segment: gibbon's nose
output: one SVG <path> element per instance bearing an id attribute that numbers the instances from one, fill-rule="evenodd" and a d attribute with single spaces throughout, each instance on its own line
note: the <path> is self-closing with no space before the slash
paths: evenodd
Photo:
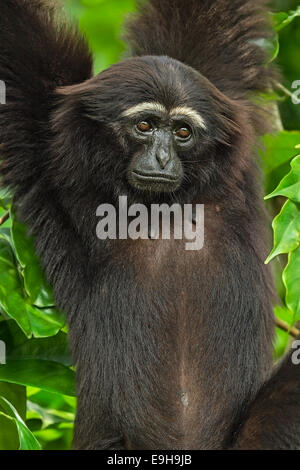
<path id="1" fill-rule="evenodd" d="M 160 165 L 161 169 L 163 169 L 163 171 L 170 160 L 171 159 L 171 155 L 169 149 L 166 149 L 162 147 L 161 147 L 157 149 L 156 154 L 156 158 Z"/>

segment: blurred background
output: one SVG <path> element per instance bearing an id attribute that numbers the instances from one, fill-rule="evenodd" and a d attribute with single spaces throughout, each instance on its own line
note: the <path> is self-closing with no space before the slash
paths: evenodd
<path id="1" fill-rule="evenodd" d="M 280 33 L 280 48 L 277 62 L 283 74 L 283 83 L 289 90 L 291 87 L 291 83 L 296 80 L 300 80 L 300 18 L 296 18 L 289 26 L 287 29 L 283 29 Z M 289 100 L 280 105 L 280 109 L 285 128 L 290 130 L 295 129 L 299 129 L 300 123 L 300 106 L 295 106 Z M 274 11 L 281 11 L 296 10 L 300 3 L 299 0 L 277 0 L 273 2 L 273 7 Z"/>
<path id="2" fill-rule="evenodd" d="M 125 46 L 121 39 L 123 22 L 127 15 L 135 9 L 135 0 L 62 0 L 66 5 L 68 12 L 74 19 L 79 21 L 81 29 L 88 37 L 91 48 L 94 53 L 95 63 L 95 73 L 97 73 L 113 64 L 119 60 L 125 50 Z"/>

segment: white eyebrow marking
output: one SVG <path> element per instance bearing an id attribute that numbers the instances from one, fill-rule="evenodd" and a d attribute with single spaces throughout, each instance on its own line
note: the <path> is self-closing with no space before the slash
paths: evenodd
<path id="1" fill-rule="evenodd" d="M 172 109 L 170 113 L 170 116 L 176 116 L 174 115 L 182 116 L 186 116 L 192 120 L 195 124 L 195 125 L 204 129 L 208 128 L 207 127 L 204 120 L 200 114 L 191 108 L 186 106 L 181 106 L 183 107 L 177 107 Z"/>
<path id="2" fill-rule="evenodd" d="M 163 114 L 168 114 L 167 109 L 161 104 L 157 102 L 142 102 L 124 111 L 122 114 L 123 117 L 127 117 L 134 116 L 141 113 L 154 111 L 159 112 Z M 170 116 L 185 116 L 189 118 L 197 126 L 201 128 L 206 129 L 207 128 L 204 120 L 200 114 L 193 109 L 187 106 L 182 106 L 174 108 L 169 112 Z"/>
<path id="3" fill-rule="evenodd" d="M 165 107 L 161 104 L 156 102 L 144 102 L 136 105 L 130 108 L 122 113 L 122 116 L 126 117 L 133 116 L 140 113 L 144 112 L 155 111 L 162 113 L 167 113 L 167 111 Z"/>

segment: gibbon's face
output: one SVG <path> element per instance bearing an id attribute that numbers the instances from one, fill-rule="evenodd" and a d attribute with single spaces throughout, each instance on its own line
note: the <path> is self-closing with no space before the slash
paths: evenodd
<path id="1" fill-rule="evenodd" d="M 65 128 L 58 142 L 60 148 L 56 149 L 61 155 L 73 152 L 80 149 L 80 156 L 72 166 L 78 168 L 80 180 L 89 182 L 92 187 L 107 193 L 136 196 L 136 200 L 147 199 L 165 199 L 169 197 L 180 197 L 184 193 L 197 192 L 218 179 L 218 171 L 226 175 L 226 164 L 229 172 L 230 159 L 227 154 L 239 132 L 234 116 L 235 110 L 227 99 L 196 71 L 174 60 L 164 57 L 142 57 L 124 61 L 103 72 L 84 84 L 62 89 L 63 103 L 54 120 L 56 130 Z M 69 145 L 69 151 L 63 151 Z M 73 138 L 68 137 L 69 132 Z"/>
<path id="2" fill-rule="evenodd" d="M 164 193 L 174 192 L 180 187 L 184 177 L 184 169 L 183 156 L 191 153 L 197 144 L 199 135 L 206 130 L 205 121 L 197 111 L 187 106 L 179 106 L 168 109 L 160 102 L 153 101 L 151 102 L 141 102 L 129 108 L 122 113 L 126 131 L 139 149 L 134 153 L 128 167 L 127 175 L 129 184 L 137 190 Z"/>

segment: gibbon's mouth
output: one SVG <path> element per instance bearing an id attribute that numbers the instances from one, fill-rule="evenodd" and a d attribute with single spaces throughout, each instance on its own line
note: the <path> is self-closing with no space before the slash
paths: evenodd
<path id="1" fill-rule="evenodd" d="M 172 183 L 178 182 L 178 178 L 171 176 L 172 175 L 157 173 L 158 174 L 150 173 L 152 174 L 141 173 L 134 171 L 132 172 L 134 176 L 143 181 L 152 181 Z"/>
<path id="2" fill-rule="evenodd" d="M 144 191 L 157 192 L 173 192 L 178 189 L 181 183 L 181 178 L 177 178 L 172 175 L 165 173 L 153 173 L 149 174 L 132 171 L 129 176 L 129 181 L 132 186 L 136 189 Z"/>

